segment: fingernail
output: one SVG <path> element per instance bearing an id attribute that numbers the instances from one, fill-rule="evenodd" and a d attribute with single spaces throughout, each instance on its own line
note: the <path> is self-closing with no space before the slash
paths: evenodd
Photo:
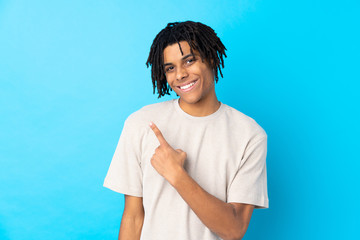
<path id="1" fill-rule="evenodd" d="M 152 122 L 149 122 L 149 123 L 150 128 L 153 124 Z"/>

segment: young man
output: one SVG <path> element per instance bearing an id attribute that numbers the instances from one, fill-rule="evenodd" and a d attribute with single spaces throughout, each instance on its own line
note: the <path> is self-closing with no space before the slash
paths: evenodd
<path id="1" fill-rule="evenodd" d="M 218 80 L 218 71 L 222 77 L 221 69 L 224 65 L 225 48 L 213 29 L 201 23 L 189 22 L 171 23 L 157 35 L 152 44 L 147 64 L 151 66 L 153 87 L 157 90 L 159 97 L 169 94 L 169 86 L 180 98 L 146 106 L 130 115 L 126 121 L 103 186 L 125 195 L 125 207 L 120 228 L 119 239 L 124 240 L 132 239 L 157 240 L 241 239 L 246 232 L 254 208 L 268 208 L 266 166 L 267 134 L 253 119 L 234 109 L 218 101 L 215 91 L 215 84 Z"/>

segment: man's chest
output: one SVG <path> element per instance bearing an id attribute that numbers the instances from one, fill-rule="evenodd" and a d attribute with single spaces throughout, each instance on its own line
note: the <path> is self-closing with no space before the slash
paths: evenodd
<path id="1" fill-rule="evenodd" d="M 163 135 L 170 145 L 175 149 L 181 149 L 187 153 L 187 158 L 185 162 L 184 167 L 188 174 L 206 191 L 224 201 L 226 201 L 227 189 L 230 183 L 237 171 L 242 156 L 243 148 L 240 143 L 239 139 L 234 139 L 232 134 L 226 130 L 214 131 L 214 128 L 205 127 L 201 128 L 195 128 L 181 129 L 167 129 L 163 126 Z M 161 192 L 163 188 L 167 189 L 169 184 L 166 181 L 152 166 L 150 161 L 159 143 L 155 135 L 150 132 L 144 137 L 142 143 L 141 162 L 141 166 L 143 173 L 143 184 L 144 188 L 150 188 L 156 192 Z"/>

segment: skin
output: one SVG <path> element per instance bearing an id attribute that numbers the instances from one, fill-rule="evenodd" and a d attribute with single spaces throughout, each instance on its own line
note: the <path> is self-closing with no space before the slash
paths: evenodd
<path id="1" fill-rule="evenodd" d="M 140 239 L 143 222 L 144 218 L 144 214 L 143 201 L 141 197 L 137 197 L 133 196 L 125 195 L 125 206 L 122 218 L 121 223 L 118 239 L 121 240 L 138 240 Z"/>
<path id="2" fill-rule="evenodd" d="M 167 81 L 170 87 L 180 96 L 179 106 L 187 113 L 194 116 L 206 116 L 211 114 L 217 110 L 220 106 L 220 104 L 216 96 L 215 90 L 214 75 L 212 70 L 206 61 L 202 62 L 201 58 L 198 51 L 194 50 L 195 57 L 191 54 L 190 47 L 187 42 L 183 41 L 180 44 L 184 54 L 182 55 L 179 47 L 177 43 L 169 46 L 164 49 L 164 68 Z M 178 87 L 187 83 L 194 81 L 197 80 L 195 88 L 188 92 L 181 91 Z"/>
<path id="3" fill-rule="evenodd" d="M 150 123 L 150 127 L 160 143 L 151 159 L 151 163 L 155 170 L 175 188 L 179 194 L 186 202 L 193 211 L 208 228 L 222 238 L 226 240 L 242 239 L 248 227 L 254 207 L 253 205 L 238 203 L 227 203 L 220 200 L 207 192 L 195 181 L 187 173 L 183 167 L 187 156 L 186 152 L 180 149 L 173 149 L 163 136 L 161 132 L 154 123 Z M 187 42 L 180 42 L 184 54 L 182 55 L 177 44 L 170 45 L 164 49 L 164 63 L 167 81 L 169 85 L 180 97 L 179 105 L 187 113 L 194 116 L 206 116 L 215 112 L 221 106 L 216 96 L 214 84 L 214 76 L 212 70 L 206 61 L 202 61 L 197 51 L 193 51 L 195 56 L 191 55 L 190 48 Z M 126 196 L 124 214 L 126 221 L 122 220 L 119 237 L 122 240 L 139 239 L 143 221 L 144 211 L 141 198 Z M 196 86 L 191 91 L 185 92 L 181 91 L 178 87 L 191 82 L 197 80 Z"/>

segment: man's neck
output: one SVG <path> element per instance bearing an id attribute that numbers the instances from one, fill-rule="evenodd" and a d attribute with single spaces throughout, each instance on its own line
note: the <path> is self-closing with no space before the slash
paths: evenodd
<path id="1" fill-rule="evenodd" d="M 194 104 L 189 104 L 179 99 L 179 105 L 183 111 L 193 116 L 198 117 L 202 117 L 210 115 L 218 110 L 220 106 L 221 105 L 216 96 L 215 94 L 214 96 L 208 99 L 205 99 Z"/>

